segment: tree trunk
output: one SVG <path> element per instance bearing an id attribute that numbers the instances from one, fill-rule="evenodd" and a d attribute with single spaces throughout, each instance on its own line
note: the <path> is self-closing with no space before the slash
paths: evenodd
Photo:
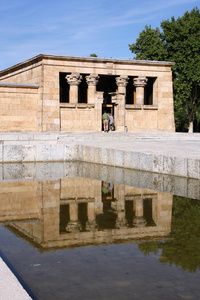
<path id="1" fill-rule="evenodd" d="M 193 133 L 193 121 L 190 121 L 189 124 L 188 131 L 189 133 Z"/>

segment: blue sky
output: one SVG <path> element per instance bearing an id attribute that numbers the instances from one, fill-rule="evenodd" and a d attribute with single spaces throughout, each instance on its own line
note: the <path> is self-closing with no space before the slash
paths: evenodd
<path id="1" fill-rule="evenodd" d="M 122 59 L 132 59 L 134 55 L 130 51 L 128 45 L 136 42 L 140 32 L 144 29 L 145 25 L 150 25 L 153 29 L 160 26 L 161 21 L 169 19 L 173 16 L 176 18 L 181 17 L 188 9 L 189 13 L 196 6 L 200 9 L 200 0 L 125 0 L 121 1 L 115 0 L 53 0 L 36 0 L 32 1 L 26 0 L 0 0 L 0 71 L 39 54 L 44 54 L 88 57 L 92 53 L 96 53 L 98 57 Z"/>

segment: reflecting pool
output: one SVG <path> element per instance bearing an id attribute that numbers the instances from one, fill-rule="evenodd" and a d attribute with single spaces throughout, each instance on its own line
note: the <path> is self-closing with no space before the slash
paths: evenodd
<path id="1" fill-rule="evenodd" d="M 33 299 L 134 299 L 200 299 L 200 218 L 199 181 L 150 173 L 83 163 L 69 163 L 41 164 L 7 164 L 1 166 L 0 191 L 0 255 L 5 261 L 29 293 Z"/>

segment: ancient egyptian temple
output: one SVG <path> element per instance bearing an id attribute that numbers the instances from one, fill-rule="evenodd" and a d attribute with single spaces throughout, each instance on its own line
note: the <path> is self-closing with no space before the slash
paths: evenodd
<path id="1" fill-rule="evenodd" d="M 15 131 L 46 132 L 50 131 L 59 132 L 102 132 L 102 113 L 106 111 L 114 116 L 116 132 L 148 132 L 171 132 L 175 131 L 174 118 L 172 76 L 171 66 L 175 63 L 167 62 L 130 60 L 107 59 L 92 57 L 76 57 L 45 55 L 41 54 L 4 70 L 0 71 L 0 132 L 7 132 Z"/>

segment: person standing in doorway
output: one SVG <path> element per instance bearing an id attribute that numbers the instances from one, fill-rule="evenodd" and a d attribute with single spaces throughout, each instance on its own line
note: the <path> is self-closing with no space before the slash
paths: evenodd
<path id="1" fill-rule="evenodd" d="M 102 114 L 102 119 L 104 128 L 104 132 L 108 132 L 109 127 L 108 129 L 109 123 L 109 115 L 105 110 L 103 116 Z"/>
<path id="2" fill-rule="evenodd" d="M 114 128 L 114 119 L 112 115 L 111 114 L 110 112 L 109 114 L 109 129 L 111 132 Z"/>

